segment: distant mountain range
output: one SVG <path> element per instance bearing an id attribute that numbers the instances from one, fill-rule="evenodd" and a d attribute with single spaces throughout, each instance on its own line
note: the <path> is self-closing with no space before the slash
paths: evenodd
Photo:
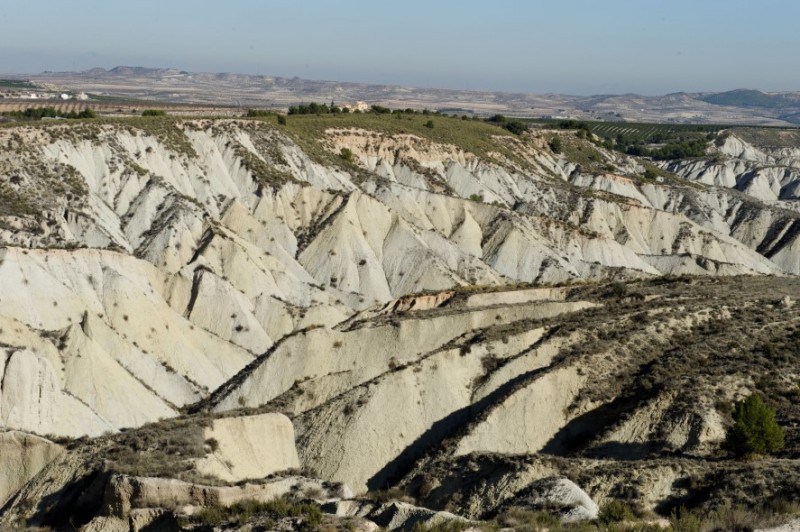
<path id="1" fill-rule="evenodd" d="M 100 94 L 170 102 L 274 108 L 281 109 L 300 102 L 359 101 L 396 107 L 430 108 L 452 113 L 485 115 L 499 113 L 523 117 L 566 117 L 584 120 L 769 125 L 780 126 L 800 124 L 800 92 L 767 93 L 749 88 L 713 93 L 674 93 L 661 96 L 644 96 L 635 94 L 582 96 L 457 90 L 300 79 L 230 73 L 193 73 L 177 69 L 119 66 L 111 69 L 96 68 L 81 72 L 48 72 L 30 76 L 32 81 L 60 88 Z"/>
<path id="2" fill-rule="evenodd" d="M 750 89 L 738 89 L 730 91 L 710 94 L 700 96 L 698 99 L 717 105 L 750 108 L 756 108 L 779 109 L 789 107 L 796 107 L 800 106 L 800 94 L 796 93 L 780 93 L 772 94 Z"/>

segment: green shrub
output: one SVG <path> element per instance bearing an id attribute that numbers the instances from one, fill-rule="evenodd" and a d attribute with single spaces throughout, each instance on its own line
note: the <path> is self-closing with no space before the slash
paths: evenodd
<path id="1" fill-rule="evenodd" d="M 288 112 L 289 115 L 312 115 L 335 114 L 340 112 L 342 110 L 332 102 L 330 106 L 324 103 L 320 104 L 313 102 L 308 104 L 302 104 L 289 107 Z"/>
<path id="2" fill-rule="evenodd" d="M 41 108 L 28 108 L 23 111 L 13 111 L 2 114 L 14 118 L 37 120 L 44 118 L 82 119 L 87 119 L 96 118 L 96 114 L 91 108 L 86 108 L 82 111 L 78 112 L 71 112 L 59 111 L 52 107 L 45 107 Z"/>
<path id="3" fill-rule="evenodd" d="M 277 117 L 277 121 L 279 125 L 286 125 L 287 121 L 286 116 L 282 115 L 278 115 Z"/>
<path id="4" fill-rule="evenodd" d="M 428 120 L 424 125 L 425 127 L 430 128 L 434 128 L 434 124 L 432 120 Z"/>
<path id="5" fill-rule="evenodd" d="M 670 522 L 672 529 L 676 532 L 701 532 L 703 529 L 703 522 L 701 518 L 685 509 L 686 508 L 682 507 L 672 513 L 670 517 Z"/>
<path id="6" fill-rule="evenodd" d="M 781 450 L 784 445 L 784 432 L 775 419 L 775 411 L 762 401 L 760 395 L 752 394 L 746 399 L 735 404 L 733 414 L 734 424 L 727 436 L 727 446 L 737 456 L 751 456 L 759 454 L 770 454 Z"/>
<path id="7" fill-rule="evenodd" d="M 251 118 L 260 117 L 268 117 L 274 114 L 273 112 L 261 109 L 248 109 L 246 116 Z"/>
<path id="8" fill-rule="evenodd" d="M 227 513 L 223 507 L 213 507 L 204 508 L 199 512 L 198 512 L 194 520 L 204 525 L 213 527 L 218 526 L 228 517 Z"/>
<path id="9" fill-rule="evenodd" d="M 353 155 L 352 151 L 348 148 L 345 147 L 340 150 L 340 156 L 344 161 L 351 162 L 353 159 Z"/>
<path id="10" fill-rule="evenodd" d="M 548 145 L 550 149 L 553 153 L 558 154 L 562 152 L 563 148 L 563 143 L 560 137 L 554 137 L 549 141 Z"/>
<path id="11" fill-rule="evenodd" d="M 147 109 L 142 112 L 142 116 L 145 117 L 155 117 L 166 116 L 166 112 L 162 110 L 154 109 Z"/>
<path id="12" fill-rule="evenodd" d="M 601 507 L 598 518 L 602 523 L 607 524 L 633 520 L 635 516 L 632 510 L 625 502 L 617 500 L 610 500 Z"/>
<path id="13" fill-rule="evenodd" d="M 516 135 L 520 135 L 526 131 L 527 131 L 528 127 L 526 124 L 518 120 L 512 120 L 505 123 L 503 127 L 510 132 Z"/>
<path id="14" fill-rule="evenodd" d="M 624 297 L 627 293 L 627 285 L 623 282 L 617 281 L 612 283 L 609 287 L 608 294 L 609 296 L 620 297 Z"/>
<path id="15" fill-rule="evenodd" d="M 702 530 L 739 532 L 752 531 L 770 522 L 769 516 L 762 515 L 759 511 L 738 506 L 731 507 L 727 506 L 723 506 L 710 514 L 702 521 L 704 521 Z"/>
<path id="16" fill-rule="evenodd" d="M 473 527 L 470 523 L 454 520 L 450 520 L 448 521 L 444 521 L 434 524 L 429 524 L 421 522 L 415 523 L 412 532 L 460 532 Z"/>
<path id="17" fill-rule="evenodd" d="M 206 507 L 196 514 L 189 517 L 190 522 L 197 523 L 208 526 L 216 527 L 224 523 L 229 523 L 241 526 L 255 516 L 267 516 L 278 519 L 287 517 L 302 518 L 302 524 L 299 530 L 316 530 L 324 517 L 318 504 L 294 502 L 281 497 L 265 503 L 254 500 L 244 500 L 227 507 L 223 506 L 214 506 Z"/>

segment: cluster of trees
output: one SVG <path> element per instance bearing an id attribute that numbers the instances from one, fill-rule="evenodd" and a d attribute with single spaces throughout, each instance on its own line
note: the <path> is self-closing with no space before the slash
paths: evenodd
<path id="1" fill-rule="evenodd" d="M 307 115 L 311 114 L 315 115 L 330 114 L 348 113 L 349 109 L 337 106 L 333 101 L 329 104 L 321 104 L 313 102 L 308 104 L 302 104 L 290 106 L 288 112 L 289 115 Z"/>
<path id="2" fill-rule="evenodd" d="M 46 107 L 42 108 L 28 108 L 23 111 L 14 111 L 3 114 L 10 117 L 32 120 L 39 120 L 43 118 L 85 119 L 95 118 L 97 114 L 91 109 L 87 108 L 79 112 L 68 112 L 58 111 L 52 107 Z"/>
<path id="3" fill-rule="evenodd" d="M 266 110 L 262 109 L 248 109 L 245 116 L 249 118 L 263 118 L 276 116 L 279 125 L 284 125 L 287 123 L 287 119 L 285 115 L 279 114 L 273 111 Z"/>
<path id="4" fill-rule="evenodd" d="M 613 149 L 630 155 L 648 157 L 658 160 L 667 160 L 692 157 L 700 157 L 705 156 L 707 141 L 713 138 L 713 133 L 708 133 L 705 138 L 696 136 L 686 135 L 685 133 L 707 131 L 707 126 L 700 125 L 695 127 L 683 126 L 681 135 L 671 131 L 658 130 L 643 138 L 637 133 L 631 135 L 617 134 L 615 138 L 605 137 L 599 144 L 608 149 Z M 588 123 L 578 120 L 571 119 L 558 121 L 556 125 L 559 129 L 571 130 L 578 130 L 578 137 L 591 139 L 591 127 Z"/>
<path id="5" fill-rule="evenodd" d="M 263 117 L 269 117 L 275 115 L 274 112 L 261 109 L 248 109 L 247 114 L 246 112 L 246 117 L 250 118 Z"/>
<path id="6" fill-rule="evenodd" d="M 27 89 L 36 88 L 36 86 L 29 81 L 25 80 L 0 79 L 0 87 L 4 88 L 15 89 Z"/>
<path id="7" fill-rule="evenodd" d="M 349 113 L 349 108 L 337 106 L 333 101 L 329 104 L 312 103 L 289 106 L 288 115 L 328 114 Z M 376 114 L 415 114 L 418 112 L 410 108 L 404 110 L 400 109 L 393 110 L 390 108 L 378 105 L 371 105 L 370 112 Z M 427 109 L 421 112 L 426 115 L 431 114 Z M 248 116 L 264 116 L 262 115 L 250 115 L 248 111 Z M 354 111 L 357 113 L 361 111 Z"/>
<path id="8" fill-rule="evenodd" d="M 591 132 L 591 129 L 588 123 L 572 119 L 562 120 L 557 123 L 558 129 L 569 130 L 574 130 L 585 131 L 587 134 Z"/>
<path id="9" fill-rule="evenodd" d="M 510 119 L 500 114 L 496 114 L 486 120 L 488 123 L 492 123 L 500 126 L 514 134 L 519 135 L 528 130 L 529 126 L 520 120 L 516 119 Z"/>
<path id="10" fill-rule="evenodd" d="M 620 150 L 630 155 L 648 157 L 659 160 L 668 160 L 692 157 L 701 157 L 705 155 L 707 147 L 705 139 L 700 138 L 675 142 L 670 142 L 662 146 L 655 148 L 649 148 L 641 142 L 634 143 L 626 146 Z"/>

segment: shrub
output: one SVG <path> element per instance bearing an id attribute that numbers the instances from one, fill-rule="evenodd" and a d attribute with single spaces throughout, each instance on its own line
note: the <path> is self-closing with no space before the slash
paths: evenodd
<path id="1" fill-rule="evenodd" d="M 377 503 L 382 504 L 389 502 L 406 500 L 406 495 L 404 491 L 398 488 L 392 488 L 385 490 L 381 490 L 371 491 L 366 494 L 365 497 Z"/>
<path id="2" fill-rule="evenodd" d="M 550 149 L 553 153 L 558 154 L 562 152 L 563 148 L 563 143 L 560 137 L 554 137 L 549 141 L 548 145 Z"/>
<path id="3" fill-rule="evenodd" d="M 278 115 L 277 117 L 277 121 L 279 125 L 286 125 L 287 121 L 286 116 L 282 115 Z"/>
<path id="4" fill-rule="evenodd" d="M 752 394 L 746 399 L 735 404 L 733 414 L 734 424 L 727 435 L 727 444 L 730 450 L 737 456 L 752 456 L 758 454 L 770 454 L 781 450 L 784 445 L 784 432 L 775 419 L 775 411 L 762 401 L 760 395 Z"/>
<path id="5" fill-rule="evenodd" d="M 348 162 L 352 161 L 353 157 L 353 153 L 350 149 L 345 147 L 340 150 L 340 156 L 343 160 Z"/>
<path id="6" fill-rule="evenodd" d="M 512 133 L 516 135 L 520 135 L 528 130 L 528 126 L 522 122 L 518 120 L 512 120 L 504 124 L 505 129 Z"/>
<path id="7" fill-rule="evenodd" d="M 142 112 L 142 116 L 145 117 L 153 117 L 166 116 L 166 112 L 162 110 L 154 109 L 147 109 Z"/>
<path id="8" fill-rule="evenodd" d="M 701 532 L 703 529 L 703 521 L 696 515 L 690 512 L 683 507 L 681 507 L 670 515 L 670 522 L 672 529 L 676 532 Z"/>
<path id="9" fill-rule="evenodd" d="M 251 118 L 258 117 L 265 117 L 272 116 L 273 112 L 262 109 L 248 109 L 246 116 Z"/>
<path id="10" fill-rule="evenodd" d="M 498 124 L 504 124 L 507 122 L 507 118 L 505 116 L 500 114 L 497 114 L 487 119 L 487 122 Z"/>
<path id="11" fill-rule="evenodd" d="M 627 285 L 623 282 L 617 281 L 612 283 L 609 287 L 608 295 L 616 297 L 624 297 L 627 293 Z"/>
<path id="12" fill-rule="evenodd" d="M 193 518 L 198 522 L 204 525 L 215 527 L 220 525 L 227 517 L 227 513 L 222 507 L 208 507 L 203 509 Z"/>
<path id="13" fill-rule="evenodd" d="M 2 114 L 9 117 L 34 120 L 40 120 L 43 118 L 84 119 L 89 118 L 96 118 L 96 114 L 91 108 L 86 108 L 82 111 L 78 112 L 70 112 L 58 111 L 52 107 L 46 107 L 42 108 L 28 108 L 23 111 L 13 111 Z"/>
<path id="14" fill-rule="evenodd" d="M 434 524 L 430 524 L 419 521 L 415 523 L 412 532 L 460 532 L 469 529 L 475 529 L 469 522 L 465 522 L 456 520 L 446 520 Z"/>
<path id="15" fill-rule="evenodd" d="M 494 524 L 499 528 L 519 530 L 562 530 L 561 522 L 558 517 L 545 511 L 537 511 L 520 508 L 512 508 L 497 516 Z"/>
<path id="16" fill-rule="evenodd" d="M 622 501 L 616 500 L 611 500 L 604 504 L 600 511 L 598 518 L 601 522 L 606 524 L 615 523 L 632 520 L 635 518 L 634 513 L 628 505 Z"/>
<path id="17" fill-rule="evenodd" d="M 434 124 L 432 120 L 428 120 L 424 125 L 425 127 L 430 128 L 434 128 Z"/>
<path id="18" fill-rule="evenodd" d="M 476 202 L 483 202 L 484 199 L 482 195 L 478 194 L 471 194 L 469 197 L 470 200 Z"/>
<path id="19" fill-rule="evenodd" d="M 253 500 L 244 500 L 229 506 L 214 506 L 206 507 L 196 514 L 189 517 L 189 521 L 208 526 L 216 527 L 224 523 L 234 524 L 240 526 L 246 523 L 255 515 L 267 516 L 278 519 L 287 517 L 298 518 L 302 520 L 298 530 L 316 530 L 320 524 L 323 516 L 320 507 L 316 504 L 295 502 L 282 497 L 268 502 L 261 502 Z"/>

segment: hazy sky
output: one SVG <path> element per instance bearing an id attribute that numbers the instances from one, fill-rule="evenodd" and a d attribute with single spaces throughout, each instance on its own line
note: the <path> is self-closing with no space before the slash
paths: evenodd
<path id="1" fill-rule="evenodd" d="M 800 0 L 395 0 L 215 0 L 0 0 L 0 72 L 40 72 L 44 70 L 75 70 L 122 65 L 177 68 L 195 71 L 236 72 L 320 79 L 475 89 L 583 94 L 636 92 L 655 95 L 678 91 L 713 91 L 744 87 L 766 90 L 800 90 Z"/>

